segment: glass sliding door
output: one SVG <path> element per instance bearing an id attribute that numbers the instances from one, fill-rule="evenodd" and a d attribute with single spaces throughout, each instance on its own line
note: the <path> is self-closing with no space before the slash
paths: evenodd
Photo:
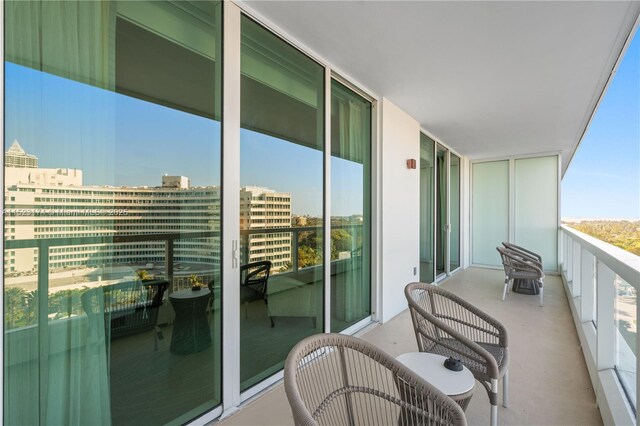
<path id="1" fill-rule="evenodd" d="M 332 80 L 331 93 L 331 266 L 331 332 L 339 332 L 371 314 L 371 282 L 370 278 L 371 262 L 371 103 L 337 81 Z"/>
<path id="2" fill-rule="evenodd" d="M 477 265 L 490 266 L 501 266 L 501 258 L 495 248 L 505 241 L 509 241 L 509 160 L 476 163 L 472 165 L 472 213 L 471 221 L 472 231 L 472 263 Z"/>
<path id="3" fill-rule="evenodd" d="M 447 272 L 447 265 L 448 237 L 447 192 L 448 179 L 447 176 L 447 150 L 443 147 L 437 144 L 436 157 L 436 207 L 435 211 L 436 223 L 436 277 L 443 275 Z"/>
<path id="4" fill-rule="evenodd" d="M 454 154 L 450 152 L 449 182 L 450 180 L 449 223 L 449 273 L 460 267 L 460 158 Z"/>
<path id="5" fill-rule="evenodd" d="M 324 156 L 324 68 L 247 17 L 241 16 L 241 80 L 240 205 L 241 263 L 240 302 L 240 362 L 241 390 L 245 390 L 281 369 L 289 350 L 302 338 L 323 331 L 323 278 Z"/>
<path id="6" fill-rule="evenodd" d="M 4 347 L 4 424 L 150 424 L 183 423 L 218 405 L 221 400 L 220 240 L 221 98 L 221 2 L 136 2 L 35 1 L 5 3 L 5 190 Z"/>
<path id="7" fill-rule="evenodd" d="M 421 133 L 420 136 L 420 282 L 430 283 L 434 282 L 434 231 L 435 227 L 434 223 L 435 181 L 435 143 L 432 139 Z"/>
<path id="8" fill-rule="evenodd" d="M 514 159 L 515 237 L 515 243 L 540 254 L 543 260 L 543 266 L 545 270 L 553 271 L 557 270 L 557 234 L 558 218 L 557 214 L 558 198 L 558 157 L 554 156 Z"/>

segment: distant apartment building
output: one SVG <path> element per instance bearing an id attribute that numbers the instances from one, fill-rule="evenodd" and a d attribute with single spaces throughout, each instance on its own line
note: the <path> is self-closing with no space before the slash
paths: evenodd
<path id="1" fill-rule="evenodd" d="M 279 232 L 271 230 L 267 233 L 254 233 L 253 231 L 261 229 L 286 228 L 291 228 L 291 194 L 278 192 L 271 189 L 251 186 L 241 187 L 240 196 L 240 223 L 243 246 L 241 251 L 243 264 L 264 260 L 272 260 L 274 272 L 285 268 L 292 263 L 292 234 L 288 232 Z"/>
<path id="2" fill-rule="evenodd" d="M 181 176 L 163 176 L 161 187 L 127 187 L 83 186 L 82 171 L 77 169 L 42 169 L 25 165 L 5 168 L 5 193 L 6 207 L 4 235 L 7 240 L 54 239 L 70 239 L 68 245 L 58 245 L 49 249 L 49 267 L 51 272 L 88 266 L 92 267 L 165 261 L 165 241 L 145 241 L 143 237 L 138 242 L 79 245 L 77 237 L 113 237 L 117 236 L 179 233 L 220 230 L 220 188 L 215 186 L 203 187 L 190 187 L 188 178 Z M 209 239 L 177 239 L 174 248 L 175 262 L 215 263 L 219 261 L 219 244 Z M 30 248 L 5 251 L 4 272 L 10 274 L 28 273 L 37 270 L 38 250 Z"/>
<path id="3" fill-rule="evenodd" d="M 187 189 L 191 186 L 190 179 L 184 176 L 170 176 L 165 174 L 162 178 L 162 187 L 166 188 L 170 188 Z"/>
<path id="4" fill-rule="evenodd" d="M 203 187 L 191 187 L 189 177 L 162 175 L 162 187 L 133 187 L 83 186 L 83 173 L 80 169 L 30 167 L 38 162 L 38 158 L 25 152 L 16 141 L 5 155 L 12 155 L 14 165 L 5 167 L 5 195 L 7 212 L 4 231 L 6 240 L 59 239 L 85 237 L 113 237 L 117 236 L 180 233 L 203 231 L 220 231 L 220 188 L 215 186 Z M 140 242 L 77 245 L 78 240 L 70 240 L 68 245 L 51 247 L 49 251 L 49 267 L 51 272 L 75 268 L 163 262 L 165 257 L 165 241 L 145 241 L 142 237 Z M 291 227 L 291 194 L 277 192 L 271 189 L 247 186 L 241 189 L 241 229 L 246 231 Z M 292 237 L 291 232 L 271 232 L 247 235 L 243 240 L 242 261 L 246 263 L 267 259 L 272 260 L 275 272 L 290 264 Z M 174 254 L 176 262 L 219 263 L 219 244 L 206 239 L 180 240 L 175 241 Z M 37 271 L 38 249 L 14 249 L 5 253 L 4 270 L 8 275 Z M 18 156 L 31 161 L 18 161 Z"/>
<path id="5" fill-rule="evenodd" d="M 5 154 L 5 167 L 38 168 L 38 158 L 34 155 L 27 154 L 21 146 L 17 140 L 14 140 L 11 146 Z"/>

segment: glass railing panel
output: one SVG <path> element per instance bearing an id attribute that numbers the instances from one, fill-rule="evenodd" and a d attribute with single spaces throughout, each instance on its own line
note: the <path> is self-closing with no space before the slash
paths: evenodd
<path id="1" fill-rule="evenodd" d="M 637 372 L 636 368 L 637 346 L 637 323 L 636 319 L 637 305 L 637 292 L 635 288 L 619 277 L 615 278 L 615 297 L 614 301 L 615 305 L 614 309 L 615 321 L 615 367 L 622 385 L 632 405 L 635 406 L 636 396 L 636 381 Z"/>

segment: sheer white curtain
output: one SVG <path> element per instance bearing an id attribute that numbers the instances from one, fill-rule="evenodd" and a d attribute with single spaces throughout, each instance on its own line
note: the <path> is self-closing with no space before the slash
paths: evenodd
<path id="1" fill-rule="evenodd" d="M 338 283 L 338 288 L 340 303 L 343 303 L 344 321 L 350 322 L 362 316 L 363 312 L 367 310 L 368 297 L 364 297 L 363 292 L 369 292 L 364 279 L 363 260 L 368 253 L 368 234 L 366 228 L 369 223 L 365 223 L 361 228 L 355 227 L 351 230 L 351 256 L 348 267 L 344 271 L 342 283 Z M 367 112 L 363 103 L 350 100 L 341 100 L 339 104 L 339 124 L 340 156 L 349 161 L 364 165 L 365 144 L 369 143 L 365 120 Z M 366 182 L 360 182 L 364 185 L 361 189 L 366 193 Z M 365 204 L 369 198 L 365 196 L 363 200 Z M 368 176 L 363 168 L 363 176 Z"/>
<path id="2" fill-rule="evenodd" d="M 102 88 L 111 90 L 115 88 L 115 70 L 114 66 L 115 44 L 115 5 L 108 1 L 68 1 L 51 0 L 47 1 L 5 1 L 5 60 L 34 69 Z"/>
<path id="3" fill-rule="evenodd" d="M 39 316 L 37 324 L 5 332 L 5 350 L 11 354 L 10 359 L 5 358 L 5 376 L 9 386 L 5 386 L 5 422 L 13 424 L 57 424 L 80 425 L 111 424 L 107 353 L 108 338 L 105 334 L 104 315 L 73 314 L 65 318 L 48 318 L 46 314 L 51 296 L 48 277 L 41 273 L 38 280 L 37 298 Z M 55 106 L 87 102 L 89 118 L 93 107 L 96 116 L 94 100 L 79 99 L 67 90 L 73 84 L 63 83 L 65 79 L 109 90 L 115 88 L 114 59 L 115 4 L 105 1 L 7 1 L 5 5 L 5 60 L 31 70 L 15 68 L 15 73 L 34 76 L 33 70 L 61 77 L 59 85 L 54 89 L 44 83 L 39 87 L 6 87 L 6 92 L 35 101 L 21 103 L 26 110 L 18 112 L 26 116 L 41 117 L 47 101 L 55 100 Z M 31 142 L 43 146 L 43 152 L 73 148 L 64 146 L 65 141 L 53 141 L 46 146 L 42 140 Z M 89 155 L 100 156 L 105 145 L 93 140 L 86 147 Z M 69 306 L 80 306 L 79 293 L 70 292 L 61 298 Z M 90 129 L 95 134 L 103 134 L 109 121 L 99 116 L 97 127 Z M 45 81 L 46 74 L 39 77 L 22 78 L 22 82 Z M 68 129 L 68 132 L 79 132 L 87 129 Z"/>

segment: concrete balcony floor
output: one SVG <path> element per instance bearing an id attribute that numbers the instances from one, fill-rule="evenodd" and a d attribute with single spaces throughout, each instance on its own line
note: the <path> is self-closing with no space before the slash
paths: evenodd
<path id="1" fill-rule="evenodd" d="M 500 271 L 476 268 L 470 268 L 453 275 L 442 286 L 466 299 L 502 322 L 508 329 L 511 355 L 510 368 L 509 408 L 499 407 L 498 423 L 502 425 L 601 425 L 602 421 L 596 405 L 594 392 L 591 384 L 561 280 L 558 276 L 547 276 L 545 280 L 545 306 L 540 308 L 538 296 L 510 293 L 505 302 L 501 301 L 504 274 Z M 293 421 L 282 382 L 262 395 L 245 404 L 241 410 L 217 423 L 227 425 L 292 425 Z M 409 312 L 405 311 L 385 324 L 371 327 L 359 336 L 375 344 L 394 356 L 417 350 Z M 479 383 L 466 413 L 468 423 L 472 425 L 489 424 L 489 404 L 486 392 Z"/>

